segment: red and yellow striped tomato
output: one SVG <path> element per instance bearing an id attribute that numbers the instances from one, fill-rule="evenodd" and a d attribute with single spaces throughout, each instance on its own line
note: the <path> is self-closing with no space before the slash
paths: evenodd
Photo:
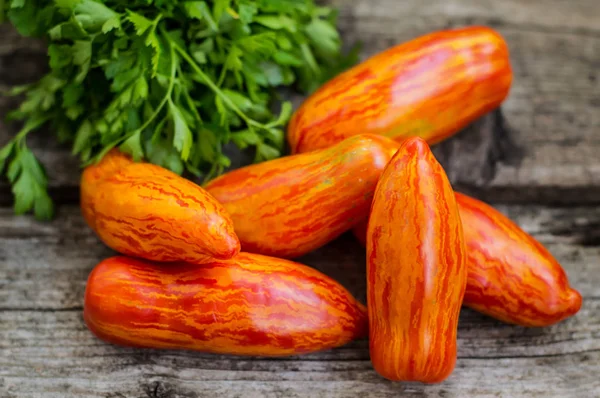
<path id="1" fill-rule="evenodd" d="M 570 287 L 566 273 L 549 251 L 500 212 L 480 201 L 457 192 L 456 197 L 462 221 L 467 251 L 467 261 L 469 270 L 464 305 L 503 321 L 524 326 L 537 327 L 552 325 L 577 313 L 582 306 L 582 297 L 578 292 Z"/>
<path id="2" fill-rule="evenodd" d="M 294 114 L 288 126 L 288 140 L 293 154 L 328 147 L 354 135 L 368 133 L 384 135 L 397 140 L 413 136 L 422 137 L 430 143 L 438 142 L 452 135 L 482 115 L 499 106 L 508 94 L 512 79 L 508 48 L 502 37 L 490 28 L 477 26 L 465 28 L 440 31 L 423 36 L 380 53 L 329 81 L 308 98 Z"/>
<path id="3" fill-rule="evenodd" d="M 243 251 L 259 253 L 284 258 L 294 258 L 319 248 L 351 228 L 355 223 L 368 216 L 373 193 L 381 172 L 390 158 L 394 142 L 384 137 L 362 135 L 350 138 L 330 148 L 315 152 L 285 157 L 248 166 L 230 172 L 208 183 L 205 189 L 222 204 L 233 219 L 235 231 L 241 242 Z"/>
<path id="4" fill-rule="evenodd" d="M 456 360 L 458 319 L 466 284 L 467 272 L 462 228 L 454 195 L 446 174 L 431 152 L 425 141 L 419 138 L 410 138 L 405 141 L 383 172 L 375 193 L 366 236 L 367 252 L 367 288 L 371 360 L 377 372 L 390 380 L 415 381 L 429 383 L 442 382 L 453 371 Z"/>
<path id="5" fill-rule="evenodd" d="M 499 211 L 481 201 L 459 193 L 455 193 L 457 203 L 463 227 L 468 275 L 463 305 L 505 322 L 528 327 L 543 327 L 555 324 L 577 313 L 582 306 L 582 298 L 579 292 L 570 286 L 565 272 L 558 262 L 545 247 Z M 353 233 L 361 243 L 366 244 L 367 219 L 353 227 Z"/>
<path id="6" fill-rule="evenodd" d="M 272 356 L 295 355 L 323 350 L 343 345 L 354 339 L 365 336 L 367 332 L 367 317 L 365 307 L 354 299 L 340 284 L 310 267 L 289 261 L 248 253 L 241 253 L 233 259 L 198 265 L 178 263 L 167 266 L 147 261 L 123 257 L 113 257 L 102 262 L 90 273 L 85 294 L 84 319 L 89 329 L 100 338 L 114 344 L 138 347 L 168 349 L 183 349 L 222 354 Z"/>
<path id="7" fill-rule="evenodd" d="M 119 151 L 112 151 L 99 163 L 86 168 L 81 179 L 81 208 L 87 223 L 108 246 L 121 253 L 157 261 L 184 261 L 200 263 L 218 259 L 229 259 L 240 251 L 240 243 L 234 232 L 233 223 L 223 207 L 214 198 L 198 185 L 163 168 L 149 163 L 135 163 Z"/>

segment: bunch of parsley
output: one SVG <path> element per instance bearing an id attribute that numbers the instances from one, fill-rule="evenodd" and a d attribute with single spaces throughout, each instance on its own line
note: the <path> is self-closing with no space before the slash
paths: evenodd
<path id="1" fill-rule="evenodd" d="M 275 87 L 290 86 L 309 93 L 341 67 L 340 39 L 335 27 L 335 14 L 332 9 L 317 6 L 310 0 L 216 0 L 198 1 L 150 0 L 0 0 L 0 18 L 6 16 L 22 35 L 45 38 L 48 43 L 50 72 L 35 84 L 13 89 L 12 94 L 25 94 L 25 100 L 9 117 L 24 121 L 23 129 L 0 151 L 0 173 L 5 173 L 12 185 L 15 198 L 15 211 L 20 214 L 33 210 L 37 218 L 46 219 L 52 217 L 53 205 L 47 191 L 47 178 L 43 167 L 26 145 L 26 135 L 46 124 L 61 142 L 71 142 L 73 154 L 79 156 L 84 165 L 98 160 L 112 148 L 117 147 L 138 159 L 142 158 L 180 173 L 186 171 L 209 178 L 223 171 L 231 162 L 222 152 L 223 145 L 231 141 L 242 149 L 250 147 L 255 150 L 255 160 L 260 161 L 281 156 L 284 144 L 283 129 L 292 111 L 290 103 L 279 101 Z M 274 115 L 273 106 L 281 110 Z"/>

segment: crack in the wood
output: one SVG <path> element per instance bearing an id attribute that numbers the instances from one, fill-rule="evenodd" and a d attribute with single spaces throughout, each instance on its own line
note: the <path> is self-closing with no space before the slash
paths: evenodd
<path id="1" fill-rule="evenodd" d="M 556 26 L 547 26 L 536 24 L 529 19 L 526 24 L 521 25 L 508 20 L 494 17 L 476 16 L 455 16 L 449 17 L 446 15 L 431 15 L 426 19 L 437 18 L 443 19 L 437 22 L 437 24 L 447 29 L 469 25 L 483 25 L 498 29 L 512 30 L 517 32 L 547 34 L 548 35 L 569 35 L 586 37 L 591 38 L 600 38 L 600 30 L 582 27 Z M 357 28 L 353 22 L 347 19 L 352 14 L 342 14 L 340 21 L 342 33 L 344 37 L 351 36 Z M 396 20 L 397 16 L 392 13 L 388 15 L 377 15 L 378 26 L 384 26 L 389 23 L 389 20 Z M 388 36 L 390 32 L 382 31 L 369 31 L 369 35 L 376 36 L 383 35 Z M 415 17 L 423 19 L 424 15 L 418 15 Z M 397 42 L 392 40 L 389 45 L 393 45 Z M 361 22 L 366 22 L 367 18 L 363 18 Z"/>
<path id="2" fill-rule="evenodd" d="M 571 356 L 582 355 L 593 353 L 600 353 L 600 348 L 595 348 L 593 349 L 569 352 L 567 353 L 540 354 L 525 355 L 521 356 L 508 355 L 504 356 L 498 355 L 482 357 L 474 356 L 458 356 L 458 359 L 479 360 L 489 360 L 518 359 L 523 359 L 550 358 Z"/>
<path id="3" fill-rule="evenodd" d="M 41 313 L 48 312 L 65 312 L 82 311 L 84 306 L 71 306 L 73 307 L 55 308 L 33 307 L 0 307 L 0 312 L 43 312 Z"/>
<path id="4" fill-rule="evenodd" d="M 571 220 L 565 225 L 560 225 L 555 227 L 547 226 L 546 232 L 554 236 L 561 237 L 567 237 L 573 240 L 573 243 L 578 244 L 584 247 L 600 247 L 600 221 L 587 222 L 584 224 L 579 224 L 573 220 Z"/>
<path id="5" fill-rule="evenodd" d="M 40 312 L 44 313 L 61 312 L 76 312 L 83 311 L 83 306 L 70 306 L 72 307 L 56 308 L 32 307 L 0 307 L 0 312 Z M 600 301 L 600 296 L 583 296 L 584 303 L 586 301 Z M 287 360 L 295 358 L 291 357 L 289 358 L 270 358 L 269 360 L 277 361 L 278 360 Z M 463 324 L 459 326 L 459 330 L 466 328 L 471 327 L 471 325 L 467 325 Z M 354 348 L 343 347 L 339 349 L 347 349 L 354 350 Z M 499 325 L 504 325 L 498 321 L 497 321 Z M 476 313 L 475 314 L 483 316 L 482 314 Z M 473 326 L 480 326 L 477 324 Z M 250 357 L 243 357 L 246 358 L 252 358 Z M 304 357 L 303 360 L 307 360 Z"/>
<path id="6" fill-rule="evenodd" d="M 525 155 L 525 151 L 516 143 L 515 136 L 519 133 L 508 124 L 500 107 L 474 122 L 455 136 L 434 147 L 434 153 L 446 170 L 452 183 L 458 185 L 485 187 L 496 175 L 498 164 L 502 163 L 508 165 L 518 167 Z"/>
<path id="7" fill-rule="evenodd" d="M 459 183 L 454 185 L 455 190 L 471 195 L 491 204 L 532 205 L 562 208 L 570 208 L 574 206 L 583 207 L 595 207 L 600 206 L 600 186 L 572 187 L 550 186 L 507 186 L 479 187 L 471 184 Z"/>
<path id="8" fill-rule="evenodd" d="M 158 391 L 161 386 L 162 385 L 158 382 L 155 382 L 154 385 L 154 389 L 152 391 L 152 397 L 158 397 Z"/>
<path id="9" fill-rule="evenodd" d="M 148 398 L 168 398 L 177 397 L 196 398 L 197 396 L 196 392 L 184 390 L 179 386 L 175 389 L 171 386 L 161 381 L 154 381 L 148 384 L 145 380 L 140 383 L 143 390 Z M 159 377 L 172 378 L 172 376 L 170 375 L 152 374 L 151 377 Z"/>
<path id="10" fill-rule="evenodd" d="M 505 28 L 521 32 L 532 33 L 551 34 L 555 34 L 559 35 L 562 34 L 595 38 L 600 38 L 600 31 L 584 28 L 574 28 L 563 26 L 555 26 L 549 27 L 542 25 L 538 25 L 529 21 L 528 21 L 527 25 L 519 25 L 497 18 L 486 18 L 484 23 L 492 27 L 499 28 Z M 478 22 L 482 19 L 477 18 Z"/>

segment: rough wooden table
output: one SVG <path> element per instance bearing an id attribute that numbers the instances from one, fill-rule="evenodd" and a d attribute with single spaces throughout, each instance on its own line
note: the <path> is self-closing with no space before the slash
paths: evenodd
<path id="1" fill-rule="evenodd" d="M 476 2 L 467 0 L 340 0 L 331 2 L 341 7 L 341 26 L 347 41 L 363 40 L 364 56 L 435 29 L 470 24 L 487 24 L 499 30 L 509 42 L 515 75 L 513 90 L 503 108 L 504 121 L 499 113 L 490 115 L 435 149 L 456 187 L 493 203 L 546 245 L 563 264 L 573 285 L 584 295 L 584 306 L 574 318 L 547 329 L 527 329 L 503 324 L 468 310 L 462 312 L 459 330 L 459 357 L 455 372 L 446 382 L 431 386 L 386 382 L 371 369 L 367 340 L 315 355 L 282 359 L 240 358 L 184 352 L 125 349 L 108 345 L 91 336 L 82 322 L 82 303 L 87 275 L 97 262 L 111 254 L 85 226 L 77 206 L 78 168 L 66 149 L 54 146 L 41 134 L 30 142 L 47 166 L 51 179 L 51 192 L 60 204 L 55 222 L 38 224 L 29 217 L 12 216 L 9 187 L 0 182 L 0 261 L 0 397 L 205 397 L 228 396 L 251 397 L 380 397 L 403 396 L 460 397 L 600 397 L 600 139 L 600 10 L 597 0 L 480 0 Z M 302 260 L 337 278 L 363 301 L 365 296 L 364 255 L 349 235 Z M 0 26 L 0 87 L 33 80 L 46 62 L 41 44 L 20 38 L 7 26 Z M 0 145 L 14 131 L 0 122 Z M 6 113 L 11 101 L 0 98 L 0 115 Z"/>

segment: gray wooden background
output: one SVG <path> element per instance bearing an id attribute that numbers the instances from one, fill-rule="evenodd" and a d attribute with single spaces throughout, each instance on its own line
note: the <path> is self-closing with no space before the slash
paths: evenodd
<path id="1" fill-rule="evenodd" d="M 67 150 L 51 144 L 44 132 L 29 141 L 49 169 L 52 193 L 59 203 L 57 219 L 49 223 L 34 222 L 31 217 L 14 217 L 10 208 L 11 196 L 6 182 L 0 182 L 0 397 L 161 397 L 393 397 L 600 397 L 600 162 L 600 5 L 597 0 L 339 0 L 330 2 L 341 8 L 341 27 L 347 42 L 361 39 L 365 56 L 435 29 L 481 23 L 498 29 L 509 43 L 515 76 L 513 88 L 501 114 L 496 112 L 435 149 L 456 187 L 491 202 L 543 242 L 565 267 L 573 285 L 584 295 L 584 306 L 574 318 L 547 329 L 527 329 L 506 325 L 464 309 L 459 328 L 459 356 L 455 373 L 442 384 L 428 386 L 412 383 L 394 383 L 383 380 L 371 368 L 366 340 L 323 353 L 283 359 L 240 358 L 185 352 L 123 349 L 100 342 L 87 331 L 82 320 L 82 303 L 87 275 L 95 264 L 111 254 L 85 226 L 77 205 L 78 166 Z M 0 26 L 0 87 L 27 82 L 38 76 L 46 61 L 42 44 L 18 37 L 8 26 Z M 362 300 L 365 296 L 364 255 L 349 235 L 302 260 L 336 278 Z M 0 123 L 0 144 L 6 141 L 15 128 Z M 0 97 L 0 116 L 15 103 Z"/>

